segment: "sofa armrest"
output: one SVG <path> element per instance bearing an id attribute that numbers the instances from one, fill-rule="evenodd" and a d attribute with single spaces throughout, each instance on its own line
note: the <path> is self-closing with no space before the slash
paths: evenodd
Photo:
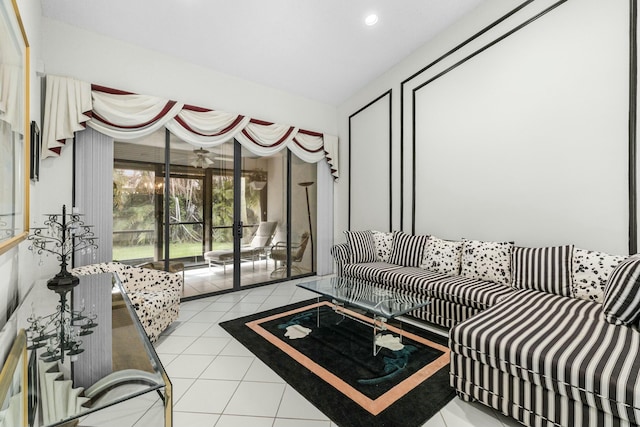
<path id="1" fill-rule="evenodd" d="M 77 267 L 70 270 L 70 274 L 77 276 L 97 274 L 104 273 L 112 272 L 109 263 L 101 263 L 97 264 L 94 264 Z"/>
<path id="2" fill-rule="evenodd" d="M 349 263 L 350 257 L 350 251 L 349 247 L 347 243 L 335 244 L 331 249 L 330 252 L 333 257 L 336 264 L 336 273 L 339 277 L 343 275 L 343 269 L 345 264 Z"/>

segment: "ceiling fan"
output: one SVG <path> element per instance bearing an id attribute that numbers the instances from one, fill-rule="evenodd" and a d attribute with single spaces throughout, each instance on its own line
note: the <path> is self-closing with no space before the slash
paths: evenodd
<path id="1" fill-rule="evenodd" d="M 215 163 L 211 159 L 207 157 L 208 151 L 202 148 L 197 148 L 199 149 L 194 150 L 194 154 L 196 154 L 196 159 L 190 164 L 196 168 L 206 168 Z"/>

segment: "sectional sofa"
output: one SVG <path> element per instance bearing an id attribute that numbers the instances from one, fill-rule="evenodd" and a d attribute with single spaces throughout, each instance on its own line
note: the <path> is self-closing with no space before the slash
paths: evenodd
<path id="1" fill-rule="evenodd" d="M 640 258 L 613 255 L 577 248 L 572 245 L 536 248 L 520 247 L 511 242 L 489 242 L 473 240 L 448 241 L 432 236 L 414 236 L 399 232 L 358 231 L 346 233 L 347 243 L 335 245 L 331 251 L 337 266 L 337 275 L 375 282 L 384 287 L 398 289 L 407 294 L 429 296 L 431 304 L 412 313 L 414 317 L 448 328 L 451 359 L 450 381 L 460 398 L 468 401 L 477 400 L 506 414 L 529 426 L 637 426 L 640 419 Z"/>

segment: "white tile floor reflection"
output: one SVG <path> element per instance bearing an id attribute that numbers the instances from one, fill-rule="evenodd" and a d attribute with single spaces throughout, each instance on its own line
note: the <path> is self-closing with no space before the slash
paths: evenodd
<path id="1" fill-rule="evenodd" d="M 156 349 L 172 381 L 174 389 L 174 427 L 332 427 L 337 426 L 322 413 L 219 326 L 219 322 L 314 297 L 313 293 L 295 287 L 296 280 L 183 303 L 179 320 L 162 335 L 156 344 Z M 460 427 L 475 426 L 488 427 L 521 426 L 517 422 L 479 404 L 469 404 L 456 398 L 428 421 L 423 427 Z M 138 403 L 130 402 L 119 418 L 106 425 L 121 426 L 123 420 L 130 422 L 133 410 L 128 409 L 138 404 L 141 410 L 137 415 L 136 427 L 162 426 L 161 411 L 149 410 L 149 398 L 156 395 L 148 395 Z"/>

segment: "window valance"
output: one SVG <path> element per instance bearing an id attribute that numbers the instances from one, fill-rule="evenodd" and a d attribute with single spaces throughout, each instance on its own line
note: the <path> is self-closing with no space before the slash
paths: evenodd
<path id="1" fill-rule="evenodd" d="M 303 161 L 313 163 L 326 159 L 330 166 L 334 179 L 338 179 L 338 140 L 336 136 L 305 130 L 292 126 L 267 122 L 240 115 L 193 106 L 152 96 L 130 93 L 59 76 L 47 76 L 43 133 L 43 157 L 58 156 L 67 140 L 73 138 L 74 132 L 88 126 L 102 133 L 123 141 L 134 140 L 152 133 L 164 127 L 182 140 L 198 147 L 213 147 L 235 138 L 249 151 L 260 156 L 271 155 L 287 147 Z"/>

